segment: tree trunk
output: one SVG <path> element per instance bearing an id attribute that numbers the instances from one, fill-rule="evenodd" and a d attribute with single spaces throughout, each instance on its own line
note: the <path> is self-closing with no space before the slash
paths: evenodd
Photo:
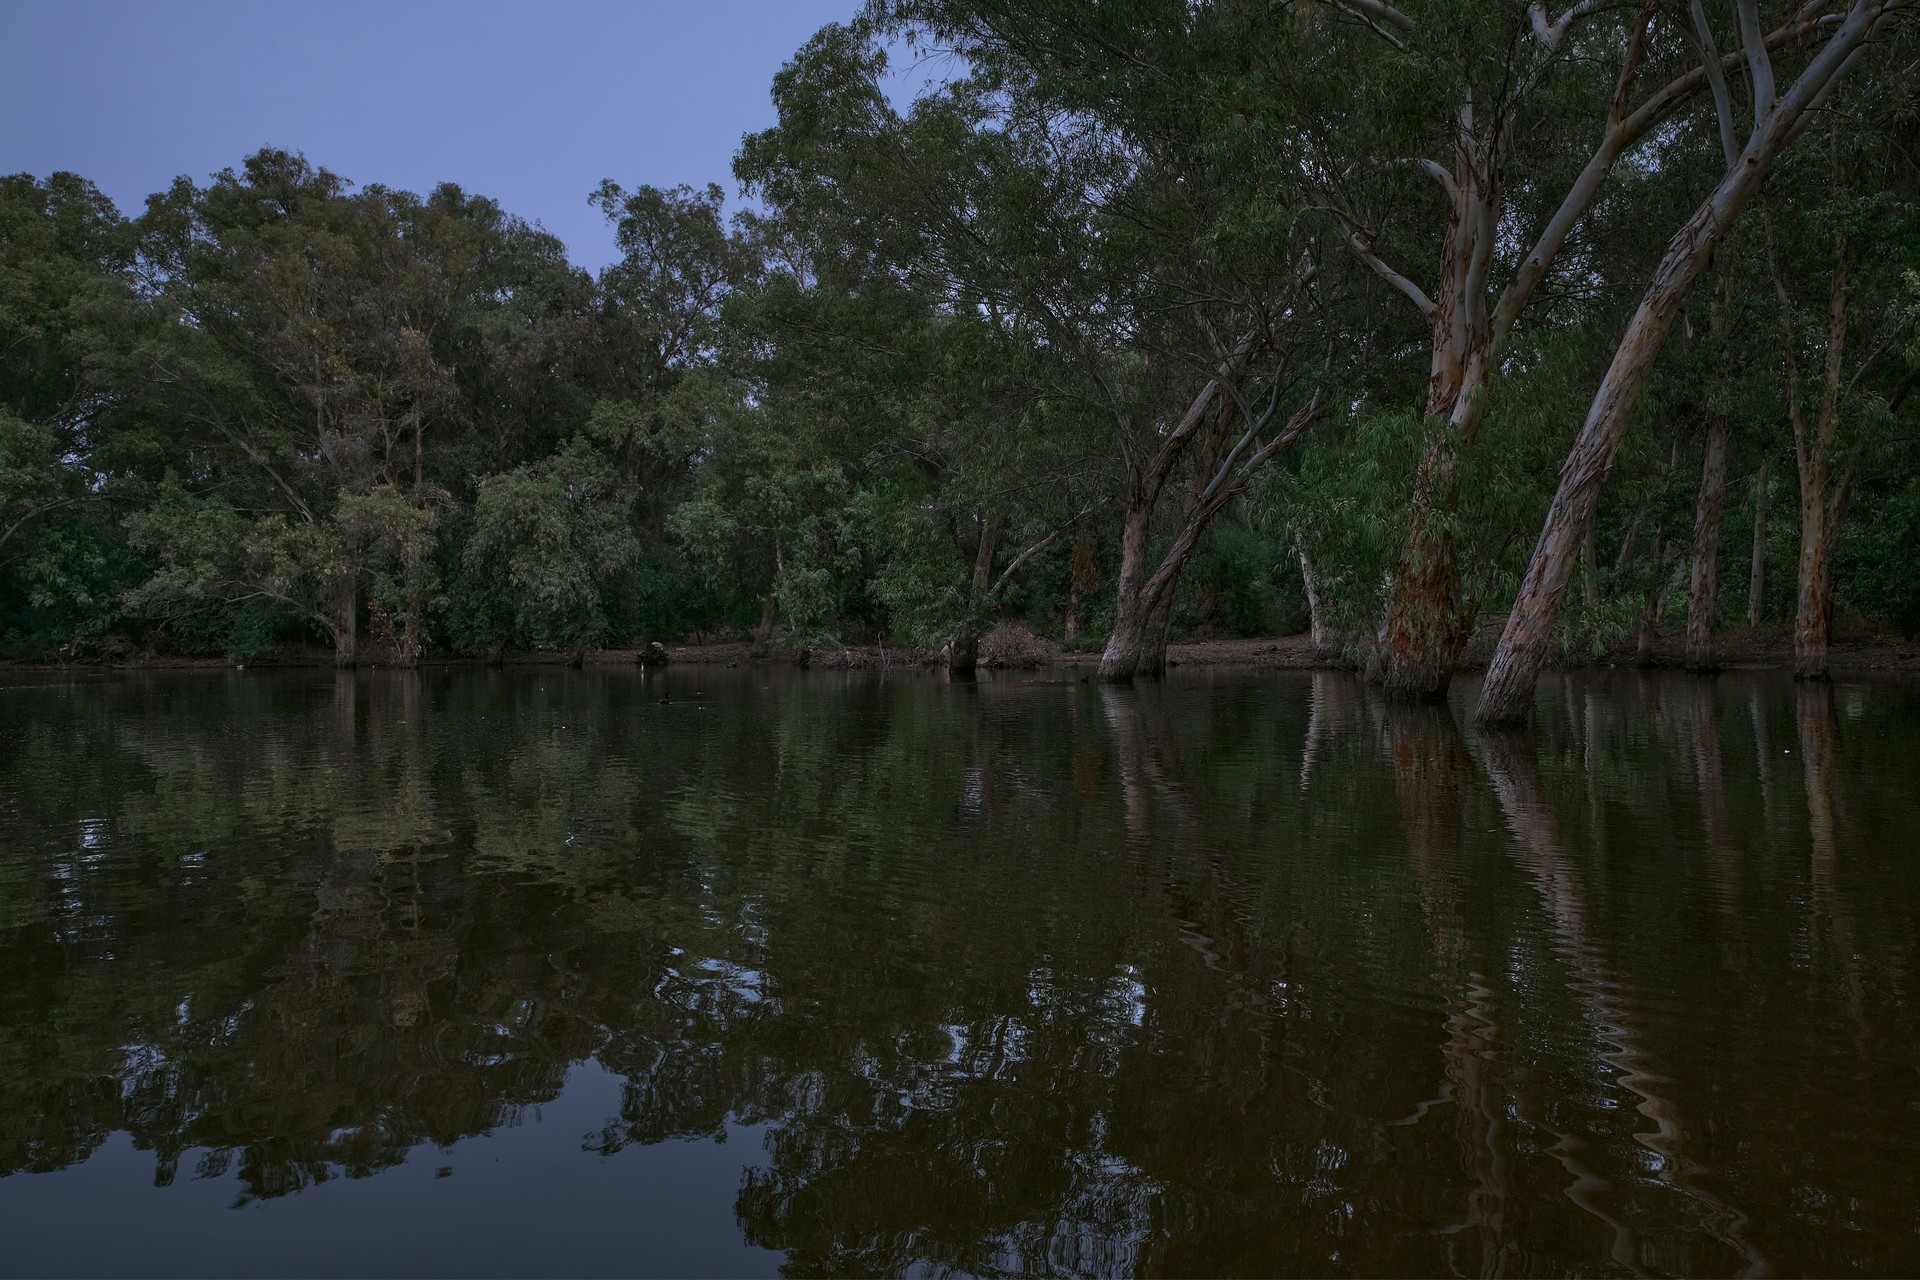
<path id="1" fill-rule="evenodd" d="M 1644 383 L 1660 353 L 1678 306 L 1720 236 L 1723 223 L 1714 219 L 1717 201 L 1708 201 L 1675 238 L 1626 331 L 1563 469 L 1558 488 L 1484 684 L 1476 719 L 1482 727 L 1521 725 L 1529 718 L 1535 685 L 1548 649 L 1561 598 L 1595 512 L 1598 496 Z"/>
<path id="2" fill-rule="evenodd" d="M 1750 630 L 1758 627 L 1761 621 L 1764 580 L 1766 531 L 1772 461 L 1768 459 L 1762 466 L 1755 480 L 1754 514 L 1747 610 L 1747 625 Z"/>
<path id="3" fill-rule="evenodd" d="M 1832 554 L 1846 500 L 1847 481 L 1834 482 L 1832 463 L 1840 416 L 1840 388 L 1847 323 L 1847 244 L 1843 230 L 1835 236 L 1821 399 L 1811 431 L 1799 399 L 1797 357 L 1793 348 L 1792 312 L 1776 257 L 1771 260 L 1788 340 L 1786 363 L 1789 417 L 1794 429 L 1800 492 L 1800 531 L 1794 635 L 1794 676 L 1803 680 L 1827 680 L 1832 605 Z"/>
<path id="4" fill-rule="evenodd" d="M 1473 609 L 1463 600 L 1452 523 L 1458 508 L 1461 453 L 1472 446 L 1484 404 L 1484 388 L 1491 374 L 1485 351 L 1457 332 L 1449 343 L 1437 343 L 1426 418 L 1437 431 L 1417 474 L 1409 527 L 1380 631 L 1376 667 L 1388 701 L 1409 704 L 1442 700 L 1472 633 Z"/>
<path id="5" fill-rule="evenodd" d="M 1646 590 L 1643 596 L 1643 607 L 1637 636 L 1635 659 L 1637 665 L 1644 668 L 1652 666 L 1662 592 L 1658 575 L 1665 566 L 1667 555 L 1667 542 L 1665 532 L 1656 533 L 1653 547 L 1655 580 Z"/>
<path id="6" fill-rule="evenodd" d="M 1148 580 L 1148 539 L 1151 508 L 1137 501 L 1130 503 L 1123 517 L 1120 564 L 1117 582 L 1114 625 L 1101 659 L 1099 673 L 1102 680 L 1124 682 L 1159 669 L 1160 665 L 1148 652 L 1148 625 L 1152 602 L 1142 596 Z M 1145 663 L 1152 671 L 1142 670 Z"/>
<path id="7" fill-rule="evenodd" d="M 1122 574 L 1116 601 L 1116 623 L 1099 667 L 1102 680 L 1126 681 L 1138 676 L 1159 675 L 1164 669 L 1177 583 L 1213 517 L 1245 486 L 1237 482 L 1198 491 L 1185 523 L 1150 577 L 1139 583 L 1146 561 L 1147 513 L 1129 510 L 1123 532 Z M 1129 556 L 1136 547 L 1138 554 L 1130 560 Z"/>
<path id="8" fill-rule="evenodd" d="M 777 596 L 768 593 L 761 601 L 760 616 L 749 651 L 749 658 L 763 658 L 767 656 L 770 648 L 770 641 L 777 614 L 778 605 Z"/>
<path id="9" fill-rule="evenodd" d="M 971 674 L 976 670 L 980 627 L 991 584 L 991 573 L 1002 516 L 996 511 L 983 519 L 972 572 L 967 609 L 954 638 L 949 644 L 947 667 L 951 674 Z"/>
<path id="10" fill-rule="evenodd" d="M 1327 624 L 1311 561 L 1304 546 L 1296 545 L 1309 613 L 1311 645 L 1315 658 L 1324 661 L 1336 655 L 1338 648 L 1331 629 Z"/>
<path id="11" fill-rule="evenodd" d="M 1191 540 L 1183 535 L 1150 579 L 1133 592 L 1126 612 L 1117 611 L 1114 627 L 1102 656 L 1099 672 L 1103 680 L 1119 682 L 1162 674 L 1165 669 L 1175 585 L 1191 554 Z"/>
<path id="12" fill-rule="evenodd" d="M 1682 298 L 1811 111 L 1822 105 L 1889 8 L 1890 0 L 1857 0 L 1793 85 L 1766 111 L 1739 158 L 1672 240 L 1619 345 L 1561 473 L 1560 483 L 1483 688 L 1476 721 L 1483 728 L 1523 725 L 1528 720 L 1539 671 L 1544 662 L 1560 602 L 1597 503 L 1598 495 L 1646 380 L 1661 351 Z"/>
<path id="13" fill-rule="evenodd" d="M 1688 670 L 1699 672 L 1716 671 L 1719 665 L 1713 644 L 1718 584 L 1718 559 L 1727 482 L 1728 424 L 1725 414 L 1716 410 L 1710 413 L 1706 424 L 1701 480 L 1697 499 L 1692 550 L 1685 659 Z"/>
<path id="14" fill-rule="evenodd" d="M 1381 638 L 1383 689 L 1390 702 L 1409 704 L 1442 700 L 1467 634 L 1460 593 L 1456 549 L 1449 524 L 1458 504 L 1458 456 L 1450 431 L 1429 449 L 1418 474 L 1408 534 L 1392 588 Z"/>
<path id="15" fill-rule="evenodd" d="M 1110 682 L 1127 682 L 1137 677 L 1159 676 L 1165 670 L 1170 616 L 1170 593 L 1168 598 L 1157 599 L 1141 596 L 1126 614 L 1116 614 L 1115 624 L 1102 655 L 1099 671 L 1101 679 Z"/>
<path id="16" fill-rule="evenodd" d="M 334 665 L 338 668 L 351 668 L 357 663 L 357 617 L 358 609 L 357 588 L 356 584 L 349 584 L 336 610 L 334 630 Z"/>
<path id="17" fill-rule="evenodd" d="M 1589 527 L 1582 549 L 1581 558 L 1581 579 L 1584 604 L 1589 613 L 1597 612 L 1600 602 L 1597 557 L 1598 553 L 1598 535 L 1597 524 Z"/>
<path id="18" fill-rule="evenodd" d="M 1819 460 L 1812 469 L 1814 476 L 1803 480 L 1800 547 L 1797 575 L 1797 605 L 1793 638 L 1795 679 L 1824 680 L 1829 679 L 1830 624 L 1833 604 L 1831 555 L 1834 542 L 1835 513 L 1829 508 L 1825 460 Z"/>
<path id="19" fill-rule="evenodd" d="M 1098 573 L 1093 554 L 1093 538 L 1091 532 L 1083 529 L 1076 535 L 1070 564 L 1065 624 L 1065 639 L 1070 646 L 1077 638 L 1080 628 L 1080 613 L 1084 595 L 1098 585 Z"/>

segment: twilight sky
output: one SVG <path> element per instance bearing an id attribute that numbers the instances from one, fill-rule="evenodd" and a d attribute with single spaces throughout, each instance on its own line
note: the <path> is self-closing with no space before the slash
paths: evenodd
<path id="1" fill-rule="evenodd" d="M 293 150 L 354 181 L 421 191 L 451 180 L 558 234 L 578 264 L 596 269 L 613 258 L 611 230 L 587 204 L 588 192 L 608 176 L 625 186 L 721 183 L 732 208 L 738 194 L 729 166 L 742 134 L 774 123 L 769 88 L 773 74 L 817 28 L 857 12 L 859 0 L 279 0 L 262 4 L 224 0 L 0 0 L 6 71 L 0 78 L 0 173 L 72 170 L 92 179 L 130 215 L 180 173 L 201 181 L 265 145 Z"/>

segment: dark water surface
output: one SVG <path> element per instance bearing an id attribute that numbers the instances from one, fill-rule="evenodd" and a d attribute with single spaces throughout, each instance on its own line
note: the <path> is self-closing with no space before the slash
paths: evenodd
<path id="1" fill-rule="evenodd" d="M 0 1273 L 183 1273 L 1907 1274 L 1920 1268 L 1920 686 L 1593 675 L 1548 679 L 1531 736 L 1485 740 L 1456 727 L 1465 710 L 1389 711 L 1345 675 L 1189 675 L 1130 691 L 1041 676 L 952 684 L 937 676 L 553 669 L 520 673 L 186 674 L 64 680 L 0 674 Z"/>

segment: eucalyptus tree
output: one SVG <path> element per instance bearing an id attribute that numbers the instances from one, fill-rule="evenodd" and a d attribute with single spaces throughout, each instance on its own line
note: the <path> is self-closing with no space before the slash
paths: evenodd
<path id="1" fill-rule="evenodd" d="M 1834 558 L 1855 489 L 1902 433 L 1916 428 L 1910 411 L 1902 418 L 1920 362 L 1905 358 L 1919 319 L 1902 305 L 1920 267 L 1920 166 L 1904 143 L 1920 120 L 1920 98 L 1911 82 L 1917 45 L 1909 39 L 1898 58 L 1866 68 L 1860 84 L 1840 99 L 1822 122 L 1823 148 L 1798 151 L 1781 169 L 1804 197 L 1766 212 L 1767 265 L 1779 323 L 1780 386 L 1799 486 L 1799 532 L 1793 648 L 1794 672 L 1803 679 L 1826 678 L 1835 583 Z"/>
<path id="2" fill-rule="evenodd" d="M 1598 201 L 1619 198 L 1616 168 L 1660 163 L 1651 154 L 1681 126 L 1675 115 L 1746 63 L 1695 49 L 1700 34 L 1685 18 L 1660 7 L 1584 2 L 1556 10 L 1537 2 L 1398 6 L 1376 0 L 1331 0 L 1290 9 L 1295 21 L 1313 24 L 1319 57 L 1272 72 L 1318 108 L 1301 114 L 1321 211 L 1341 230 L 1353 254 L 1410 304 L 1429 335 L 1423 411 L 1430 443 L 1416 477 L 1406 537 L 1378 636 L 1380 672 L 1390 695 L 1407 699 L 1438 696 L 1470 636 L 1479 603 L 1464 596 L 1455 545 L 1460 466 L 1481 432 L 1489 388 L 1505 371 L 1501 347 L 1524 323 L 1566 323 L 1566 298 L 1609 272 L 1602 248 L 1582 231 Z M 1754 37 L 1756 48 L 1780 48 L 1811 37 L 1815 18 L 1801 15 Z M 1425 182 L 1442 200 L 1436 205 L 1417 190 Z"/>
<path id="3" fill-rule="evenodd" d="M 816 36 L 775 80 L 778 125 L 745 141 L 735 172 L 770 208 L 766 228 L 780 262 L 762 298 L 740 312 L 758 352 L 766 410 L 794 430 L 839 423 L 839 455 L 856 470 L 844 479 L 862 530 L 844 530 L 876 562 L 872 593 L 912 641 L 947 641 L 952 667 L 969 669 L 977 635 L 1014 569 L 1026 565 L 1089 505 L 1053 340 L 1074 305 L 1085 250 L 1070 178 L 1033 153 L 1033 139 L 996 127 L 995 102 L 976 85 L 960 83 L 921 101 L 903 117 L 880 89 L 885 53 L 863 30 L 831 26 Z"/>
<path id="4" fill-rule="evenodd" d="M 1329 410 L 1331 334 L 1322 320 L 1332 282 L 1317 243 L 1301 226 L 1293 184 L 1219 160 L 1286 144 L 1284 131 L 1245 129 L 1262 87 L 1243 74 L 1249 30 L 1241 5 L 1194 7 L 1153 0 L 1102 6 L 915 1 L 869 7 L 883 29 L 919 47 L 954 52 L 968 71 L 948 92 L 985 96 L 991 126 L 1049 174 L 1052 250 L 974 259 L 969 283 L 1042 334 L 1057 398 L 1078 405 L 1120 524 L 1114 624 L 1100 665 L 1103 678 L 1123 680 L 1161 670 L 1176 590 L 1201 538 L 1259 468 L 1280 456 Z"/>
<path id="5" fill-rule="evenodd" d="M 121 459 L 111 445 L 99 449 L 101 401 L 86 377 L 92 313 L 125 290 L 125 270 L 134 249 L 131 228 L 110 201 L 85 179 L 64 171 L 39 181 L 25 174 L 0 177 L 0 615 L 8 620 L 1 632 L 25 629 L 57 599 L 84 605 L 99 588 L 98 575 L 89 572 L 90 547 L 107 530 L 99 504 Z"/>
<path id="6" fill-rule="evenodd" d="M 498 419 L 514 417 L 540 396 L 515 394 L 512 381 L 552 376 L 528 368 L 546 352 L 524 336 L 552 306 L 540 298 L 540 271 L 557 281 L 565 312 L 570 270 L 556 241 L 505 215 L 493 203 L 445 185 L 424 198 L 375 186 L 355 192 L 345 180 L 288 152 L 263 151 L 201 188 L 182 178 L 140 218 L 138 337 L 115 345 L 101 367 L 123 417 L 164 423 L 177 478 L 166 495 L 129 525 L 135 541 L 157 560 L 159 571 L 128 598 L 133 607 L 163 616 L 270 601 L 332 636 L 337 662 L 356 661 L 361 613 L 371 618 L 390 660 L 411 661 L 420 651 L 439 591 L 434 529 L 467 482 L 474 438 L 508 434 Z"/>
<path id="7" fill-rule="evenodd" d="M 1823 39 L 1785 89 L 1776 89 L 1771 39 L 1765 34 L 1755 0 L 1739 0 L 1740 56 L 1747 70 L 1751 110 L 1747 136 L 1719 181 L 1672 240 L 1621 340 L 1561 472 L 1559 486 L 1491 666 L 1475 718 L 1484 728 L 1524 723 L 1531 709 L 1534 685 L 1549 648 L 1554 621 L 1595 510 L 1600 488 L 1686 293 L 1781 156 L 1828 103 L 1876 36 L 1887 37 L 1898 17 L 1916 11 L 1912 0 L 1853 0 L 1840 15 L 1821 15 L 1822 4 L 1803 6 L 1790 22 L 1813 23 Z M 1718 71 L 1722 64 L 1706 21 L 1696 25 L 1702 75 Z M 1741 126 L 1719 75 L 1711 75 L 1719 125 L 1730 132 Z"/>
<path id="8" fill-rule="evenodd" d="M 720 187 L 661 189 L 643 185 L 629 192 L 609 179 L 591 197 L 613 226 L 621 257 L 599 274 L 594 338 L 597 363 L 592 383 L 598 397 L 588 429 L 622 471 L 632 489 L 639 524 L 658 537 L 677 488 L 702 446 L 701 425 L 709 411 L 714 372 L 722 360 L 722 314 L 728 300 L 760 278 L 763 250 L 750 226 L 727 224 Z"/>

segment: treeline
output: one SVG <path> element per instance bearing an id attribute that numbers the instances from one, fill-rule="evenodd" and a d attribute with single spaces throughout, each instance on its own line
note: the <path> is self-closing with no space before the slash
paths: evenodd
<path id="1" fill-rule="evenodd" d="M 130 220 L 76 175 L 0 179 L 0 647 L 9 654 L 252 653 L 286 642 L 328 642 L 342 664 L 736 631 L 931 647 L 969 668 L 982 632 L 1007 616 L 1101 654 L 1108 679 L 1158 672 L 1170 633 L 1313 631 L 1404 699 L 1439 693 L 1480 629 L 1505 621 L 1481 712 L 1487 723 L 1523 719 L 1541 663 L 1683 626 L 1689 665 L 1711 670 L 1726 632 L 1792 622 L 1799 673 L 1822 676 L 1835 608 L 1910 630 L 1920 623 L 1920 200 L 1920 6 L 1906 0 L 1811 3 L 1471 3 L 875 0 L 854 23 L 823 29 L 774 80 L 778 124 L 745 140 L 733 167 L 754 211 L 726 218 L 719 190 L 598 189 L 622 257 L 595 277 L 570 265 L 554 237 L 451 185 L 425 196 L 352 184 L 296 155 L 266 150 L 201 186 L 182 179 Z M 882 88 L 889 53 L 941 74 L 904 110 Z"/>

